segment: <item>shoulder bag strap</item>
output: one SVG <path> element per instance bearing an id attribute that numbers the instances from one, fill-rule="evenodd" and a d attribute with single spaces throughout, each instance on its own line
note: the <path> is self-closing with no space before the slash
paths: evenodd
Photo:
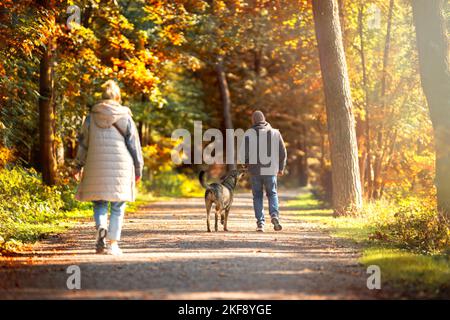
<path id="1" fill-rule="evenodd" d="M 112 124 L 117 131 L 121 134 L 124 139 L 126 139 L 126 133 L 122 130 L 117 123 L 118 122 Z"/>

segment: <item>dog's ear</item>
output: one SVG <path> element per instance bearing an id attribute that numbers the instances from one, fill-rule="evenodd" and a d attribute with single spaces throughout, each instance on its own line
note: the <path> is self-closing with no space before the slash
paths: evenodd
<path id="1" fill-rule="evenodd" d="M 237 171 L 239 171 L 239 175 L 242 176 L 246 174 L 247 172 L 248 174 L 248 169 L 246 168 L 242 168 Z"/>
<path id="2" fill-rule="evenodd" d="M 243 164 L 241 165 L 239 165 L 237 171 L 238 169 L 239 173 L 244 173 L 248 172 L 248 168 L 247 165 Z"/>
<path id="3" fill-rule="evenodd" d="M 239 169 L 237 171 L 237 178 L 240 179 L 247 173 L 247 170 Z"/>

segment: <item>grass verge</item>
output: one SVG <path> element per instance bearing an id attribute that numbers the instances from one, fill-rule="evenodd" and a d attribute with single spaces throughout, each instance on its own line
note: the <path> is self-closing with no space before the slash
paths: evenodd
<path id="1" fill-rule="evenodd" d="M 447 254 L 426 254 L 402 247 L 402 244 L 383 241 L 375 241 L 370 239 L 377 230 L 377 221 L 385 218 L 386 212 L 372 208 L 368 214 L 355 217 L 345 217 L 333 218 L 331 209 L 326 209 L 312 194 L 302 194 L 295 200 L 289 201 L 288 206 L 298 210 L 300 219 L 311 223 L 330 232 L 332 236 L 352 241 L 358 244 L 362 249 L 361 263 L 365 265 L 378 265 L 382 272 L 382 281 L 398 289 L 402 289 L 406 295 L 410 294 L 415 297 L 422 297 L 448 298 L 450 294 L 450 261 Z"/>
<path id="2" fill-rule="evenodd" d="M 27 221 L 13 222 L 8 226 L 11 231 L 9 236 L 6 241 L 0 236 L 0 255 L 7 255 L 15 253 L 27 248 L 27 246 L 37 241 L 45 238 L 53 234 L 57 234 L 62 233 L 75 226 L 80 219 L 88 218 L 92 216 L 92 206 L 89 204 L 82 204 L 79 208 L 68 211 L 60 211 L 51 218 L 44 222 L 37 222 Z"/>
<path id="3" fill-rule="evenodd" d="M 14 222 L 10 222 L 8 226 L 9 235 L 6 241 L 0 234 L 0 256 L 5 255 L 10 255 L 21 251 L 28 248 L 29 246 L 37 241 L 47 238 L 51 235 L 63 233 L 72 228 L 83 219 L 91 219 L 93 215 L 92 203 L 80 203 L 76 209 L 72 209 L 68 211 L 61 210 L 52 215 L 50 219 L 46 219 L 45 222 L 41 221 L 25 220 Z M 168 200 L 172 198 L 155 196 L 149 193 L 139 193 L 135 202 L 128 203 L 127 208 L 127 212 L 137 211 L 139 207 L 150 202 Z"/>

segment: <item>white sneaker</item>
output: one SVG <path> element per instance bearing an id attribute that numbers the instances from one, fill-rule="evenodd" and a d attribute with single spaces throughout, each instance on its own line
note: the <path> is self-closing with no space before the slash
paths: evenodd
<path id="1" fill-rule="evenodd" d="M 122 250 L 119 247 L 117 243 L 110 245 L 109 249 L 108 250 L 108 254 L 110 255 L 119 256 L 123 254 Z"/>

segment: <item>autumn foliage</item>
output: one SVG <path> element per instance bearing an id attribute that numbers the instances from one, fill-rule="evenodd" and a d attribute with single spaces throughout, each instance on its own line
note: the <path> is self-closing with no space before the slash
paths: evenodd
<path id="1" fill-rule="evenodd" d="M 58 164 L 56 183 L 66 183 L 76 149 L 77 131 L 90 108 L 99 98 L 99 87 L 106 79 L 115 79 L 120 83 L 125 104 L 133 110 L 146 157 L 147 188 L 163 188 L 163 184 L 152 184 L 152 179 L 170 173 L 188 176 L 198 169 L 192 166 L 174 167 L 170 161 L 170 133 L 177 128 L 192 129 L 193 120 L 202 120 L 205 127 L 225 128 L 231 122 L 236 129 L 250 127 L 250 114 L 256 109 L 263 110 L 273 127 L 280 129 L 288 148 L 288 173 L 283 182 L 295 186 L 312 185 L 323 198 L 332 193 L 330 179 L 331 159 L 322 80 L 311 1 L 227 0 L 217 1 L 195 0 L 138 0 L 22 1 L 2 0 L 0 6 L 0 167 L 12 167 L 18 165 L 35 168 L 39 171 L 48 164 L 40 158 L 39 135 L 43 124 L 53 128 L 51 152 Z M 432 128 L 426 100 L 421 87 L 412 10 L 409 1 L 374 0 L 366 1 L 343 1 L 338 1 L 343 45 L 348 68 L 358 151 L 359 177 L 365 202 L 382 199 L 394 200 L 411 195 L 428 198 L 435 193 L 433 182 L 435 153 Z M 39 123 L 38 100 L 40 96 L 39 80 L 42 76 L 41 63 L 45 52 L 51 53 L 52 97 L 53 116 L 50 123 Z M 67 7 L 77 5 L 80 10 L 80 23 L 67 24 Z M 220 82 L 228 84 L 229 110 L 224 109 L 223 89 Z M 218 79 L 218 66 L 223 77 Z"/>

